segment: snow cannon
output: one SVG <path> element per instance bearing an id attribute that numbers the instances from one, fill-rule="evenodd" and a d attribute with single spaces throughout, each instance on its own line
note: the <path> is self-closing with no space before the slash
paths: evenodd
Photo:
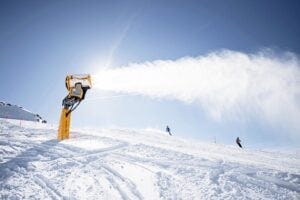
<path id="1" fill-rule="evenodd" d="M 57 136 L 59 141 L 69 138 L 69 134 L 71 118 L 71 113 L 78 107 L 82 100 L 84 100 L 87 90 L 91 89 L 92 85 L 91 80 L 91 76 L 89 75 L 69 75 L 66 77 L 65 84 L 67 89 L 69 93 L 68 94 L 63 100 L 62 103 L 63 108 L 62 109 L 59 126 L 58 132 L 58 136 Z"/>

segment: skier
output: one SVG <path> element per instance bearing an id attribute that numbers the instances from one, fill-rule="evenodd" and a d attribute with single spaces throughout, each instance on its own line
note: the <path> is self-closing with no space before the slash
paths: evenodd
<path id="1" fill-rule="evenodd" d="M 241 148 L 243 148 L 241 144 L 241 139 L 240 141 L 239 137 L 237 137 L 236 140 L 237 145 Z"/>
<path id="2" fill-rule="evenodd" d="M 167 124 L 166 131 L 167 132 L 168 132 L 170 136 L 172 136 L 169 126 Z"/>

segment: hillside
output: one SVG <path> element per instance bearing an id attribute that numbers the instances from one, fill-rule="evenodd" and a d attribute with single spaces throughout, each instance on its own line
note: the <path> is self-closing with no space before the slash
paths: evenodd
<path id="1" fill-rule="evenodd" d="M 0 101 L 0 118 L 11 119 L 18 119 L 22 120 L 31 121 L 45 122 L 47 121 L 43 120 L 41 116 L 37 114 L 35 114 L 27 110 L 20 106 L 16 105 L 12 105 L 12 104 Z"/>
<path id="2" fill-rule="evenodd" d="M 56 126 L 24 121 L 20 127 L 16 120 L 0 120 L 0 197 L 11 199 L 300 199 L 300 152 L 290 152 L 270 151 L 240 149 L 234 146 L 227 146 L 188 140 L 168 135 L 161 131 L 149 129 L 140 130 L 130 129 L 90 129 L 72 130 L 71 139 L 60 142 L 56 140 Z"/>

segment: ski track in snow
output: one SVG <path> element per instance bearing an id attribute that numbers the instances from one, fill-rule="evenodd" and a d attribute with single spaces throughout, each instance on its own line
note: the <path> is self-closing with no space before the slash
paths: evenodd
<path id="1" fill-rule="evenodd" d="M 17 121 L 0 119 L 0 199 L 135 199 L 139 200 L 146 199 L 300 199 L 300 157 L 299 152 L 275 152 L 241 149 L 235 147 L 190 141 L 168 135 L 156 130 L 111 129 L 89 130 L 79 130 L 71 132 L 71 139 L 60 142 L 56 140 L 56 130 L 50 125 L 43 125 L 30 122 L 24 122 L 21 127 Z"/>

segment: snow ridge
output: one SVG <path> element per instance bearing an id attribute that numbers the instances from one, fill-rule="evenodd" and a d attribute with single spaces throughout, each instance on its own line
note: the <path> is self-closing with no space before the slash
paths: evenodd
<path id="1" fill-rule="evenodd" d="M 17 119 L 31 121 L 45 122 L 47 121 L 43 120 L 41 116 L 37 114 L 35 114 L 27 110 L 22 107 L 17 105 L 13 105 L 9 103 L 7 103 L 0 101 L 0 118 L 11 119 Z"/>

